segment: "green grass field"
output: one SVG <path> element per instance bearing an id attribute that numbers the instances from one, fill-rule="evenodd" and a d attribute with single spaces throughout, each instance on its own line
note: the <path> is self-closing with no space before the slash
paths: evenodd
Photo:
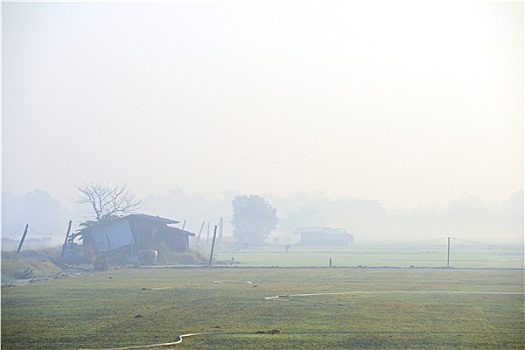
<path id="1" fill-rule="evenodd" d="M 448 256 L 446 239 L 441 244 L 430 243 L 413 244 L 415 243 L 382 245 L 360 245 L 341 247 L 312 247 L 292 246 L 287 253 L 284 246 L 274 246 L 260 247 L 232 252 L 221 251 L 220 245 L 215 258 L 218 263 L 229 264 L 232 255 L 235 259 L 235 263 L 240 266 L 264 266 L 297 267 L 311 266 L 316 267 L 327 267 L 331 257 L 333 266 L 343 266 L 354 267 L 358 266 L 377 267 L 446 267 Z M 507 246 L 484 245 L 453 241 L 451 245 L 450 253 L 449 266 L 455 268 L 524 268 L 524 256 L 523 245 Z"/>
<path id="2" fill-rule="evenodd" d="M 196 349 L 367 349 L 525 349 L 524 298 L 524 270 L 479 269 L 474 270 L 442 269 L 288 268 L 157 268 L 123 269 L 2 289 L 2 349 L 106 349 L 177 341 L 179 335 L 191 333 L 207 333 L 184 338 L 182 342 L 167 348 Z"/>

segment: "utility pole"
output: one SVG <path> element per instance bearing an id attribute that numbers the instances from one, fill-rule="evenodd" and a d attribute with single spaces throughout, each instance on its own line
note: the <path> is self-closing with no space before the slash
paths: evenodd
<path id="1" fill-rule="evenodd" d="M 447 268 L 450 268 L 450 243 L 451 237 L 448 237 L 448 242 L 447 259 Z"/>
<path id="2" fill-rule="evenodd" d="M 211 251 L 209 261 L 209 265 L 211 268 L 212 264 L 212 261 L 214 252 L 214 248 L 216 237 L 217 229 L 217 225 L 215 225 L 213 237 Z"/>
<path id="3" fill-rule="evenodd" d="M 24 232 L 20 242 L 17 250 L 17 254 L 19 254 L 20 251 L 24 242 L 28 229 L 28 224 L 26 224 Z"/>

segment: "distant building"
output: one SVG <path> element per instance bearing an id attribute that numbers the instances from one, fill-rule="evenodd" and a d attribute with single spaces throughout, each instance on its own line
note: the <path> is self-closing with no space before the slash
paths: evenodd
<path id="1" fill-rule="evenodd" d="M 196 234 L 167 225 L 180 223 L 177 221 L 161 217 L 142 214 L 134 214 L 114 219 L 82 229 L 70 236 L 64 247 L 65 255 L 77 254 L 81 254 L 86 261 L 95 262 L 101 258 L 110 260 L 114 263 L 121 263 L 133 257 L 138 257 L 141 251 L 157 251 L 161 249 L 185 252 L 189 250 L 189 237 Z M 82 244 L 74 243 L 76 237 Z"/>
<path id="2" fill-rule="evenodd" d="M 342 246 L 349 245 L 354 243 L 354 235 L 347 233 L 344 228 L 313 227 L 302 227 L 296 229 L 294 233 L 300 235 L 301 237 L 299 244 L 306 246 Z"/>

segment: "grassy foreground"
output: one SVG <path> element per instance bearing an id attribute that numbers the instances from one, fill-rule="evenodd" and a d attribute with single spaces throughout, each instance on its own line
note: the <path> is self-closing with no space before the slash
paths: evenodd
<path id="1" fill-rule="evenodd" d="M 441 349 L 454 348 L 477 349 L 525 349 L 524 298 L 524 270 L 492 270 L 402 269 L 396 270 L 341 268 L 175 268 L 117 270 L 93 275 L 68 278 L 2 289 L 2 349 L 101 349 L 172 342 L 181 334 L 200 332 L 214 333 L 184 338 L 183 342 L 169 347 L 185 349 L 408 349 Z M 328 293 L 316 295 L 295 295 L 307 293 Z"/>

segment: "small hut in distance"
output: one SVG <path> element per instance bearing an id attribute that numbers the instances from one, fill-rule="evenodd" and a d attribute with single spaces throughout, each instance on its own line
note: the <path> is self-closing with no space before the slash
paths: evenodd
<path id="1" fill-rule="evenodd" d="M 196 236 L 192 233 L 169 225 L 180 223 L 179 221 L 143 214 L 132 214 L 121 218 L 117 218 L 79 230 L 68 238 L 64 246 L 64 260 L 73 260 L 80 255 L 82 261 L 94 263 L 101 259 L 107 260 L 113 263 L 122 263 L 134 257 L 139 257 L 141 252 L 149 251 L 170 250 L 178 252 L 187 252 L 189 248 L 189 236 Z"/>
<path id="2" fill-rule="evenodd" d="M 295 230 L 293 234 L 299 234 L 301 237 L 299 245 L 308 246 L 344 246 L 354 244 L 354 235 L 346 232 L 346 229 L 342 228 L 316 227 L 300 227 Z"/>

